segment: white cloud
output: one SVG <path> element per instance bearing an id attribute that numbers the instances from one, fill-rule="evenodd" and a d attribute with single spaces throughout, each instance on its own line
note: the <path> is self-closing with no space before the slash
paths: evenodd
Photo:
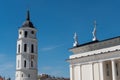
<path id="1" fill-rule="evenodd" d="M 48 51 L 53 50 L 60 47 L 64 46 L 64 44 L 59 44 L 61 45 L 55 45 L 46 47 L 39 49 L 42 51 Z"/>

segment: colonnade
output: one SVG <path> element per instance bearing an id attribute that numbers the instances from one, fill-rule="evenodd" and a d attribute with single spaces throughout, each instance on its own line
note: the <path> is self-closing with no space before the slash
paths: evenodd
<path id="1" fill-rule="evenodd" d="M 99 80 L 107 80 L 105 78 L 104 71 L 104 67 L 107 67 L 103 65 L 106 63 L 104 62 L 110 61 L 111 65 L 112 78 L 111 76 L 112 80 L 117 80 L 117 72 L 115 71 L 117 71 L 116 67 L 117 69 L 116 64 L 117 60 L 113 59 L 111 60 L 96 62 L 99 63 Z M 73 67 L 78 66 L 78 64 L 76 65 L 70 65 L 70 78 L 71 80 L 78 79 L 76 78 L 74 72 L 75 74 L 74 69 L 75 68 Z M 79 69 L 78 69 L 80 73 L 79 74 L 78 80 L 82 80 L 81 76 L 82 78 L 82 72 L 81 68 L 82 64 L 80 64 L 79 67 Z M 92 64 L 92 70 L 93 80 L 94 80 L 94 69 L 93 64 L 95 63 L 90 62 L 92 63 L 88 63 L 88 64 Z M 87 77 L 87 76 L 86 75 L 86 77 Z"/>

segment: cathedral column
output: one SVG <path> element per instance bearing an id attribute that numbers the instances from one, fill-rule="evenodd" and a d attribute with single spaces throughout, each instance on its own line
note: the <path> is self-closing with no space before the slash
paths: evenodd
<path id="1" fill-rule="evenodd" d="M 99 65 L 100 63 L 100 80 L 104 80 L 104 69 L 103 65 L 104 67 L 104 62 L 100 62 Z"/>
<path id="2" fill-rule="evenodd" d="M 94 63 L 92 63 L 92 70 L 93 80 L 94 80 Z"/>
<path id="3" fill-rule="evenodd" d="M 81 69 L 82 65 L 80 65 L 80 80 L 82 80 L 82 70 Z"/>
<path id="4" fill-rule="evenodd" d="M 73 65 L 70 65 L 70 80 L 74 80 L 74 72 Z"/>
<path id="5" fill-rule="evenodd" d="M 115 64 L 115 60 L 111 60 L 112 68 L 112 80 L 117 80 L 116 77 L 116 69 Z"/>

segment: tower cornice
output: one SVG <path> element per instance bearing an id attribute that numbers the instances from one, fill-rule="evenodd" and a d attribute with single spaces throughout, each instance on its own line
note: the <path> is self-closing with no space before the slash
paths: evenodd
<path id="1" fill-rule="evenodd" d="M 38 41 L 36 38 L 20 38 L 16 41 L 23 40 L 27 40 Z"/>

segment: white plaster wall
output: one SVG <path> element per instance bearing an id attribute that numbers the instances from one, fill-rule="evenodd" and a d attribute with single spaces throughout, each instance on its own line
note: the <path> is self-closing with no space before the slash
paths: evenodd
<path id="1" fill-rule="evenodd" d="M 16 80 L 37 80 L 37 71 L 35 70 L 31 70 L 27 71 L 26 70 L 22 71 L 16 71 Z M 30 77 L 28 77 L 28 74 L 30 74 Z M 22 76 L 23 74 L 23 78 Z"/>
<path id="2" fill-rule="evenodd" d="M 21 71 L 16 71 L 15 80 L 21 80 Z"/>
<path id="3" fill-rule="evenodd" d="M 20 31 L 23 33 L 19 34 L 19 38 L 17 42 L 17 50 L 16 54 L 17 52 L 16 59 L 16 80 L 37 80 L 37 56 L 38 58 L 37 51 L 38 53 L 37 48 L 37 46 L 38 42 L 37 44 L 36 33 L 36 29 L 32 28 L 23 28 L 19 29 L 19 33 Z M 34 53 L 31 53 L 31 47 L 32 43 L 34 46 Z M 27 52 L 24 52 L 24 44 L 27 44 Z M 27 31 L 28 33 L 28 35 L 25 39 L 24 36 L 24 32 Z M 20 53 L 18 53 L 18 46 L 20 43 Z M 31 67 L 31 60 L 33 61 L 33 63 L 34 67 Z M 26 67 L 24 67 L 24 60 L 26 60 Z M 34 59 L 32 59 L 31 58 L 31 56 L 34 56 Z M 31 31 L 34 31 L 34 34 L 31 33 Z M 18 65 L 18 59 L 19 61 L 19 68 Z M 30 77 L 27 76 L 30 74 Z M 23 73 L 23 78 L 22 76 Z"/>
<path id="4" fill-rule="evenodd" d="M 24 68 L 23 64 L 24 64 L 24 60 L 26 60 L 27 61 L 27 63 L 29 63 L 29 64 L 27 64 L 27 67 L 26 68 L 30 68 L 30 62 L 32 61 L 30 59 L 31 56 L 30 55 L 34 55 L 34 60 L 33 61 L 34 62 L 34 68 L 37 68 L 37 51 L 36 51 L 36 48 L 34 48 L 35 49 L 35 53 L 24 53 L 24 52 L 22 52 L 23 51 L 23 49 L 21 49 L 21 51 L 22 53 L 19 53 L 19 55 L 17 55 L 17 57 L 16 57 L 17 59 L 16 59 L 16 67 L 18 70 L 19 68 Z M 18 66 L 18 60 L 19 60 L 19 68 L 17 66 Z M 21 41 L 18 41 L 19 44 L 21 43 Z M 37 45 L 37 44 L 34 44 Z M 27 51 L 30 52 L 30 51 Z M 22 47 L 21 48 L 22 48 Z M 28 47 L 29 48 L 29 47 Z"/>
<path id="5" fill-rule="evenodd" d="M 22 43 L 22 40 L 18 40 L 17 42 L 17 46 L 16 49 L 17 47 L 16 52 L 18 55 L 18 45 L 20 45 L 20 54 L 22 51 L 22 45 L 21 47 Z"/>
<path id="6" fill-rule="evenodd" d="M 21 56 L 22 55 L 17 55 L 16 60 L 16 68 L 17 70 L 22 68 L 21 64 L 22 65 L 21 59 L 22 61 Z M 19 61 L 19 68 L 18 65 L 18 59 Z"/>
<path id="7" fill-rule="evenodd" d="M 34 28 L 29 28 L 25 27 L 27 28 L 20 28 L 18 32 L 19 36 L 18 38 L 21 39 L 19 38 L 24 38 L 24 32 L 27 31 L 28 33 L 28 37 L 26 38 L 34 38 L 32 39 L 36 38 L 36 34 L 37 30 Z M 30 33 L 33 31 L 34 31 L 34 34 Z M 20 33 L 21 31 L 21 35 Z"/>
<path id="8" fill-rule="evenodd" d="M 25 39 L 21 39 L 23 40 L 19 40 L 17 44 L 18 47 L 19 43 L 21 46 L 20 45 L 21 49 L 20 51 L 23 53 L 24 53 L 24 44 L 27 44 L 27 53 L 31 53 L 31 46 L 33 43 L 34 47 L 34 53 L 38 54 L 37 53 L 37 47 L 38 49 L 37 44 L 37 40 Z M 18 52 L 18 48 L 17 47 L 17 52 Z"/>

